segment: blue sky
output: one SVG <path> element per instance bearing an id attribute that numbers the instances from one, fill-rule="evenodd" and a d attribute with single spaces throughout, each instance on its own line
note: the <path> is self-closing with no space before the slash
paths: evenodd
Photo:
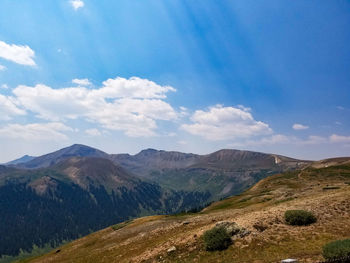
<path id="1" fill-rule="evenodd" d="M 135 153 L 145 148 L 151 148 L 199 153 L 207 153 L 223 148 L 235 148 L 277 153 L 299 158 L 312 159 L 350 155 L 350 2 L 337 0 L 256 1 L 174 0 L 120 0 L 116 1 L 68 0 L 43 1 L 39 0 L 1 0 L 0 5 L 0 152 L 0 162 L 5 162 L 25 154 L 38 155 L 75 143 L 81 143 L 96 147 L 111 153 Z"/>

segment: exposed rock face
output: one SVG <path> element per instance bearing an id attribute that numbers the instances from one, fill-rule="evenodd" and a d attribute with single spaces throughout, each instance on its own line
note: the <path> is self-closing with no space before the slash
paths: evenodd
<path id="1" fill-rule="evenodd" d="M 240 226 L 236 223 L 235 222 L 221 221 L 216 224 L 216 227 L 223 227 L 231 237 L 232 239 L 241 238 L 242 238 L 250 234 L 252 232 Z"/>

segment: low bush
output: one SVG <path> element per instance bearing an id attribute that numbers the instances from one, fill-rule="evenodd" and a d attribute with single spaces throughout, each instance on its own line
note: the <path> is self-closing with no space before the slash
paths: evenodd
<path id="1" fill-rule="evenodd" d="M 287 224 L 292 225 L 299 225 L 297 226 L 309 225 L 316 222 L 317 220 L 317 218 L 310 212 L 303 210 L 289 210 L 285 212 L 285 220 Z"/>
<path id="2" fill-rule="evenodd" d="M 342 258 L 345 258 L 350 256 L 350 239 L 345 239 L 347 240 L 340 240 L 336 241 L 326 244 L 323 248 L 323 257 L 327 260 L 334 260 Z"/>
<path id="3" fill-rule="evenodd" d="M 230 236 L 224 227 L 215 227 L 210 230 L 209 230 L 204 233 L 203 238 L 205 245 L 206 250 L 208 251 L 223 250 L 228 248 L 228 247 L 232 242 Z"/>

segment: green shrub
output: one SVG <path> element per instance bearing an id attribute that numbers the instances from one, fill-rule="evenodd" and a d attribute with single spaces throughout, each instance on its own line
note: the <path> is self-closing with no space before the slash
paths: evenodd
<path id="1" fill-rule="evenodd" d="M 310 212 L 302 210 L 289 210 L 285 212 L 285 220 L 287 224 L 292 225 L 296 225 L 300 226 L 305 225 L 309 225 L 316 222 L 317 220 L 317 218 Z"/>
<path id="2" fill-rule="evenodd" d="M 208 251 L 223 250 L 227 248 L 232 242 L 230 236 L 224 227 L 215 227 L 210 230 L 206 231 L 203 236 L 204 241 L 206 250 Z"/>
<path id="3" fill-rule="evenodd" d="M 345 239 L 347 240 L 340 240 L 336 241 L 326 244 L 323 248 L 323 257 L 327 260 L 329 260 L 343 258 L 350 256 L 350 239 Z"/>

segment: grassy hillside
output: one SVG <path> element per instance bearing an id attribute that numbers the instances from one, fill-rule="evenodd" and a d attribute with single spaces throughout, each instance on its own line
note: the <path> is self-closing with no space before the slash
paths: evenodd
<path id="1" fill-rule="evenodd" d="M 296 258 L 303 262 L 315 262 L 322 259 L 321 251 L 323 244 L 334 240 L 348 238 L 350 234 L 350 163 L 344 163 L 340 165 L 336 163 L 329 167 L 317 168 L 310 167 L 301 171 L 289 172 L 264 179 L 251 188 L 240 195 L 229 198 L 213 204 L 197 214 L 191 214 L 168 216 L 154 216 L 142 218 L 102 230 L 63 246 L 58 250 L 43 256 L 25 261 L 29 262 L 167 262 L 278 262 L 282 259 L 289 258 Z M 233 244 L 226 250 L 218 252 L 206 252 L 201 237 L 203 232 L 213 227 L 219 221 L 235 222 L 251 231 L 249 235 L 235 240 Z M 314 225 L 297 227 L 286 225 L 283 218 L 284 212 L 289 209 L 301 209 L 312 211 L 316 216 L 318 220 Z M 172 246 L 177 247 L 174 252 L 166 252 Z"/>

